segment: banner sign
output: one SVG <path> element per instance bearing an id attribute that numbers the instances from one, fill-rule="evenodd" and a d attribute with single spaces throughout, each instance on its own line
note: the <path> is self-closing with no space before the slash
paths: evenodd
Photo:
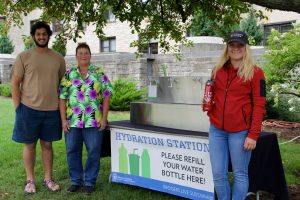
<path id="1" fill-rule="evenodd" d="M 127 184 L 138 186 L 176 195 L 187 198 L 205 200 L 209 199 L 214 200 L 214 190 L 209 153 L 208 139 L 194 136 L 182 136 L 165 134 L 151 133 L 153 132 L 131 130 L 116 128 L 111 128 L 111 169 L 112 167 L 111 177 L 112 181 Z"/>

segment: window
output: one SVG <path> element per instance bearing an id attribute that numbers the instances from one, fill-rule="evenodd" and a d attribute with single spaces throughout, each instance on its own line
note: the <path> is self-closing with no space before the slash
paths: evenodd
<path id="1" fill-rule="evenodd" d="M 150 43 L 149 45 L 151 55 L 152 54 L 158 54 L 158 44 L 156 41 L 155 43 Z"/>
<path id="2" fill-rule="evenodd" d="M 62 21 L 56 20 L 57 21 L 53 21 L 52 24 L 52 30 L 53 32 L 57 32 L 61 31 L 63 26 Z"/>
<path id="3" fill-rule="evenodd" d="M 291 24 L 288 24 L 280 26 L 280 30 L 282 30 L 279 32 L 283 33 L 287 32 L 292 29 L 293 29 L 293 25 Z"/>
<path id="4" fill-rule="evenodd" d="M 116 18 L 115 20 L 115 15 L 113 14 L 111 10 L 106 10 L 104 14 L 105 14 L 105 19 L 106 17 L 107 22 L 115 22 Z"/>
<path id="5" fill-rule="evenodd" d="M 154 54 L 158 54 L 158 42 L 150 42 L 148 45 L 140 49 L 139 50 L 140 53 L 145 53 Z"/>
<path id="6" fill-rule="evenodd" d="M 116 37 L 110 37 L 105 40 L 101 40 L 100 43 L 100 52 L 116 52 Z"/>
<path id="7" fill-rule="evenodd" d="M 293 29 L 293 27 L 292 23 L 296 22 L 294 21 L 291 21 L 287 22 L 275 23 L 269 24 L 265 24 L 264 27 L 264 40 L 263 42 L 265 46 L 267 43 L 267 39 L 268 37 L 271 33 L 272 29 L 274 29 L 278 31 L 278 32 L 282 34 L 289 31 L 289 30 Z"/>

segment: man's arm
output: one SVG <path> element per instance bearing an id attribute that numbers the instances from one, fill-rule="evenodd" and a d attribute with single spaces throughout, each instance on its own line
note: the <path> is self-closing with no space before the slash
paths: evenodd
<path id="1" fill-rule="evenodd" d="M 15 109 L 18 107 L 21 101 L 21 96 L 20 85 L 23 79 L 23 78 L 18 76 L 14 74 L 12 76 L 12 96 L 13 102 Z"/>
<path id="2" fill-rule="evenodd" d="M 62 58 L 62 59 L 59 72 L 59 80 L 61 80 L 64 75 L 66 71 L 66 64 L 64 58 Z"/>

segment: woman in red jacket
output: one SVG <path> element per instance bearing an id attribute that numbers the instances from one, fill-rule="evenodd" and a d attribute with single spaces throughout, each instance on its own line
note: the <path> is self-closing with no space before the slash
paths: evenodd
<path id="1" fill-rule="evenodd" d="M 249 182 L 248 179 L 248 167 L 251 155 L 251 151 L 256 148 L 256 141 L 261 130 L 261 125 L 265 108 L 266 95 L 265 82 L 263 71 L 255 65 L 252 59 L 247 35 L 243 32 L 239 31 L 235 31 L 229 35 L 226 46 L 218 64 L 213 70 L 214 88 L 214 104 L 212 108 L 208 113 L 211 123 L 209 131 L 210 156 L 215 188 L 219 200 L 230 200 L 230 188 L 228 180 L 228 162 L 231 157 L 234 180 L 232 191 L 232 200 L 244 200 L 247 194 Z"/>

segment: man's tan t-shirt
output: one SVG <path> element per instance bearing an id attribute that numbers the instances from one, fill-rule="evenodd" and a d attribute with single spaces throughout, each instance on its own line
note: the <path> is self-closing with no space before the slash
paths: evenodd
<path id="1" fill-rule="evenodd" d="M 35 48 L 33 48 L 20 53 L 17 57 L 15 63 L 13 67 L 13 71 L 14 75 L 18 76 L 23 78 L 20 89 L 21 93 L 21 102 L 25 105 L 34 109 L 43 111 L 47 111 L 58 110 L 58 91 L 59 83 L 64 74 L 66 70 L 66 65 L 63 57 L 57 53 L 49 49 L 48 51 L 43 53 L 37 52 Z"/>

